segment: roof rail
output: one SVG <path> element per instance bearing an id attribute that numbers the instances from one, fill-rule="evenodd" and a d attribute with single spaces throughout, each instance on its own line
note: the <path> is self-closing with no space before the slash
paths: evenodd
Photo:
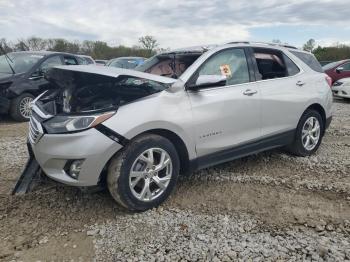
<path id="1" fill-rule="evenodd" d="M 264 45 L 277 46 L 293 49 L 299 49 L 296 47 L 291 45 L 275 43 L 261 42 L 242 41 L 232 41 L 234 42 L 230 42 L 226 44 L 260 44 Z"/>

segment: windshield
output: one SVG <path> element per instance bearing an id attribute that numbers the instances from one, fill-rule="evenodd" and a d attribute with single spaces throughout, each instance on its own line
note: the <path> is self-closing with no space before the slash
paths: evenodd
<path id="1" fill-rule="evenodd" d="M 328 64 L 324 66 L 323 67 L 324 70 L 328 70 L 337 66 L 343 62 L 341 61 L 336 61 L 338 62 L 333 62 Z"/>
<path id="2" fill-rule="evenodd" d="M 167 54 L 162 54 L 154 56 L 143 63 L 143 64 L 136 67 L 135 70 L 139 71 L 153 74 L 163 76 L 175 78 L 175 79 L 181 76 L 190 65 L 200 57 L 202 53 L 171 53 Z"/>
<path id="3" fill-rule="evenodd" d="M 12 67 L 15 73 L 23 73 L 28 71 L 43 57 L 42 55 L 38 55 L 31 53 L 9 53 L 7 54 L 10 59 L 7 59 L 5 55 L 0 56 L 0 73 L 12 74 L 13 72 L 12 73 L 11 66 Z M 10 63 L 11 67 L 9 66 Z"/>

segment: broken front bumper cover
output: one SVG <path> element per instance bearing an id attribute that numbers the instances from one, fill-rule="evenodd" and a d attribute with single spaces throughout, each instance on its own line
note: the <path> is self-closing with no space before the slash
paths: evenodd
<path id="1" fill-rule="evenodd" d="M 122 146 L 96 129 L 92 128 L 85 131 L 68 134 L 44 134 L 36 143 L 30 142 L 27 143 L 29 155 L 28 161 L 13 191 L 13 195 L 20 193 L 24 194 L 30 191 L 30 187 L 31 181 L 38 177 L 42 172 L 48 177 L 58 182 L 69 185 L 81 187 L 93 186 L 98 185 L 101 173 L 108 161 Z M 67 173 L 67 164 L 78 159 L 84 159 L 79 176 L 75 179 Z"/>
<path id="2" fill-rule="evenodd" d="M 38 180 L 40 180 L 41 169 L 38 162 L 37 162 L 35 158 L 29 142 L 27 142 L 27 146 L 29 155 L 27 162 L 23 171 L 16 183 L 16 184 L 12 192 L 12 195 L 19 194 L 25 194 L 29 192 Z"/>

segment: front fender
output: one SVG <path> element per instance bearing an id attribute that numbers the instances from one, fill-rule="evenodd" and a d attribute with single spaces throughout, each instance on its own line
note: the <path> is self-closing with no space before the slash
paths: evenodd
<path id="1" fill-rule="evenodd" d="M 160 129 L 171 131 L 181 138 L 187 148 L 189 154 L 189 158 L 192 159 L 196 157 L 194 138 L 194 133 L 191 107 L 186 92 L 180 91 L 175 93 L 165 92 L 120 107 L 116 115 L 104 122 L 103 124 L 126 138 L 131 139 L 138 135 L 151 130 Z"/>

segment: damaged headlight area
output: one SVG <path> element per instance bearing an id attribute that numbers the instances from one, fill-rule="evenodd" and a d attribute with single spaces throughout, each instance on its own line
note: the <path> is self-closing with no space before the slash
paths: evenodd
<path id="1" fill-rule="evenodd" d="M 58 115 L 43 123 L 45 130 L 50 134 L 56 134 L 74 132 L 85 130 L 94 127 L 108 119 L 114 115 L 116 111 L 108 112 L 102 114 L 94 115 L 67 116 L 63 115 Z"/>

